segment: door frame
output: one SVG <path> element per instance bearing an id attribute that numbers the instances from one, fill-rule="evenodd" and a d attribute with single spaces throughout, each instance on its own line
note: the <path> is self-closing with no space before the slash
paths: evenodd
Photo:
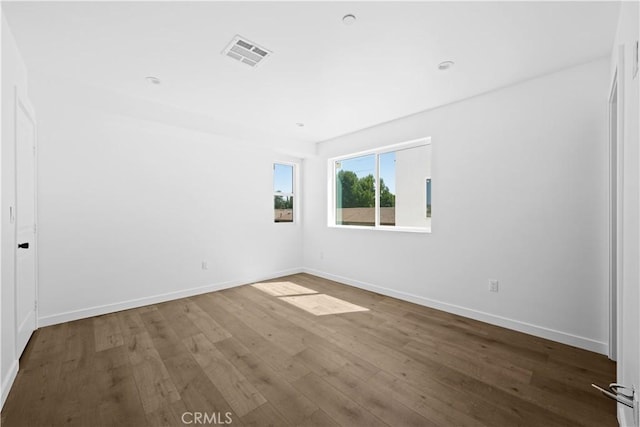
<path id="1" fill-rule="evenodd" d="M 19 360 L 21 356 L 18 352 L 18 333 L 19 329 L 18 318 L 18 257 L 17 236 L 18 220 L 17 211 L 19 208 L 17 204 L 18 198 L 18 134 L 17 130 L 18 118 L 18 112 L 21 110 L 33 126 L 34 132 L 34 153 L 33 157 L 34 167 L 34 196 L 34 258 L 35 298 L 34 305 L 35 327 L 34 331 L 38 329 L 39 309 L 39 283 L 38 234 L 37 178 L 38 174 L 37 153 L 38 131 L 34 110 L 27 98 L 25 93 L 18 86 L 14 86 L 14 163 L 15 167 L 14 174 L 15 209 L 14 234 L 14 337 L 15 360 Z"/>
<path id="2" fill-rule="evenodd" d="M 624 145 L 623 141 L 624 131 L 624 104 L 623 100 L 624 88 L 624 47 L 618 47 L 618 58 L 609 87 L 608 112 L 609 131 L 608 136 L 609 182 L 609 216 L 608 227 L 609 261 L 609 335 L 608 358 L 617 362 L 622 353 L 622 343 L 619 339 L 621 328 L 621 306 L 622 297 L 621 276 L 623 264 L 623 226 L 622 217 L 624 186 L 623 175 L 624 169 Z M 614 123 L 612 118 L 614 99 L 615 98 L 616 115 Z M 615 189 L 613 182 L 615 172 Z"/>

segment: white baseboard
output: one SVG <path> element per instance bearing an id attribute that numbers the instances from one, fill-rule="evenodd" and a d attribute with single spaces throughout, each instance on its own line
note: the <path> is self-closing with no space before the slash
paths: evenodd
<path id="1" fill-rule="evenodd" d="M 245 280 L 230 281 L 193 288 L 147 297 L 55 314 L 38 318 L 38 328 L 61 323 L 143 306 L 230 288 L 258 281 L 271 279 L 298 273 L 304 272 L 381 294 L 477 320 L 558 342 L 606 355 L 608 354 L 608 344 L 587 338 L 512 319 L 420 296 L 391 289 L 309 268 L 295 268 L 264 275 Z"/>
<path id="2" fill-rule="evenodd" d="M 1 388 L 1 393 L 0 400 L 1 398 L 0 406 L 0 410 L 4 404 L 15 379 L 17 375 L 19 366 L 19 362 L 16 358 L 13 362 L 7 373 L 5 378 L 2 379 Z"/>
<path id="3" fill-rule="evenodd" d="M 176 291 L 152 296 L 97 306 L 40 317 L 38 319 L 38 327 L 43 327 L 76 320 L 120 311 L 173 300 L 221 290 L 256 282 L 285 276 L 302 272 L 302 268 L 293 268 L 255 277 L 250 279 L 230 281 L 193 288 Z"/>
<path id="4" fill-rule="evenodd" d="M 391 289 L 309 268 L 303 268 L 303 272 L 321 277 L 388 296 L 444 311 L 498 326 L 536 336 L 598 353 L 608 355 L 608 343 L 597 341 L 587 338 L 508 318 L 456 305 L 443 302 L 420 296 Z"/>

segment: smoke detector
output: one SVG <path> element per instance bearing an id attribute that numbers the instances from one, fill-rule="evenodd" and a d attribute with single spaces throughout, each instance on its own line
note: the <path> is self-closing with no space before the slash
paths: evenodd
<path id="1" fill-rule="evenodd" d="M 272 52 L 258 45 L 239 35 L 236 35 L 222 52 L 222 54 L 248 65 L 254 68 L 261 64 L 266 58 L 272 54 Z"/>

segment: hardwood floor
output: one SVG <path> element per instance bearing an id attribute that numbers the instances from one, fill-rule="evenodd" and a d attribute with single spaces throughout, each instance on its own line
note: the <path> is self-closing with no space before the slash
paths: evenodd
<path id="1" fill-rule="evenodd" d="M 590 388 L 590 382 L 607 384 L 615 379 L 615 364 L 604 356 L 299 273 L 273 282 L 290 282 L 368 309 L 357 312 L 316 316 L 256 287 L 246 286 L 39 329 L 32 338 L 22 359 L 20 371 L 1 414 L 2 426 L 151 426 L 224 423 L 232 420 L 231 425 L 370 426 L 616 426 L 615 405 Z"/>

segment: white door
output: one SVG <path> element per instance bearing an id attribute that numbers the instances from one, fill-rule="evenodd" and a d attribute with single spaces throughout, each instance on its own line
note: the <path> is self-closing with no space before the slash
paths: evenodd
<path id="1" fill-rule="evenodd" d="M 17 329 L 16 338 L 17 355 L 21 355 L 36 326 L 36 257 L 35 236 L 36 232 L 35 197 L 35 152 L 36 130 L 33 116 L 17 95 L 16 96 L 16 227 L 16 239 L 17 243 L 16 254 L 16 325 Z"/>

